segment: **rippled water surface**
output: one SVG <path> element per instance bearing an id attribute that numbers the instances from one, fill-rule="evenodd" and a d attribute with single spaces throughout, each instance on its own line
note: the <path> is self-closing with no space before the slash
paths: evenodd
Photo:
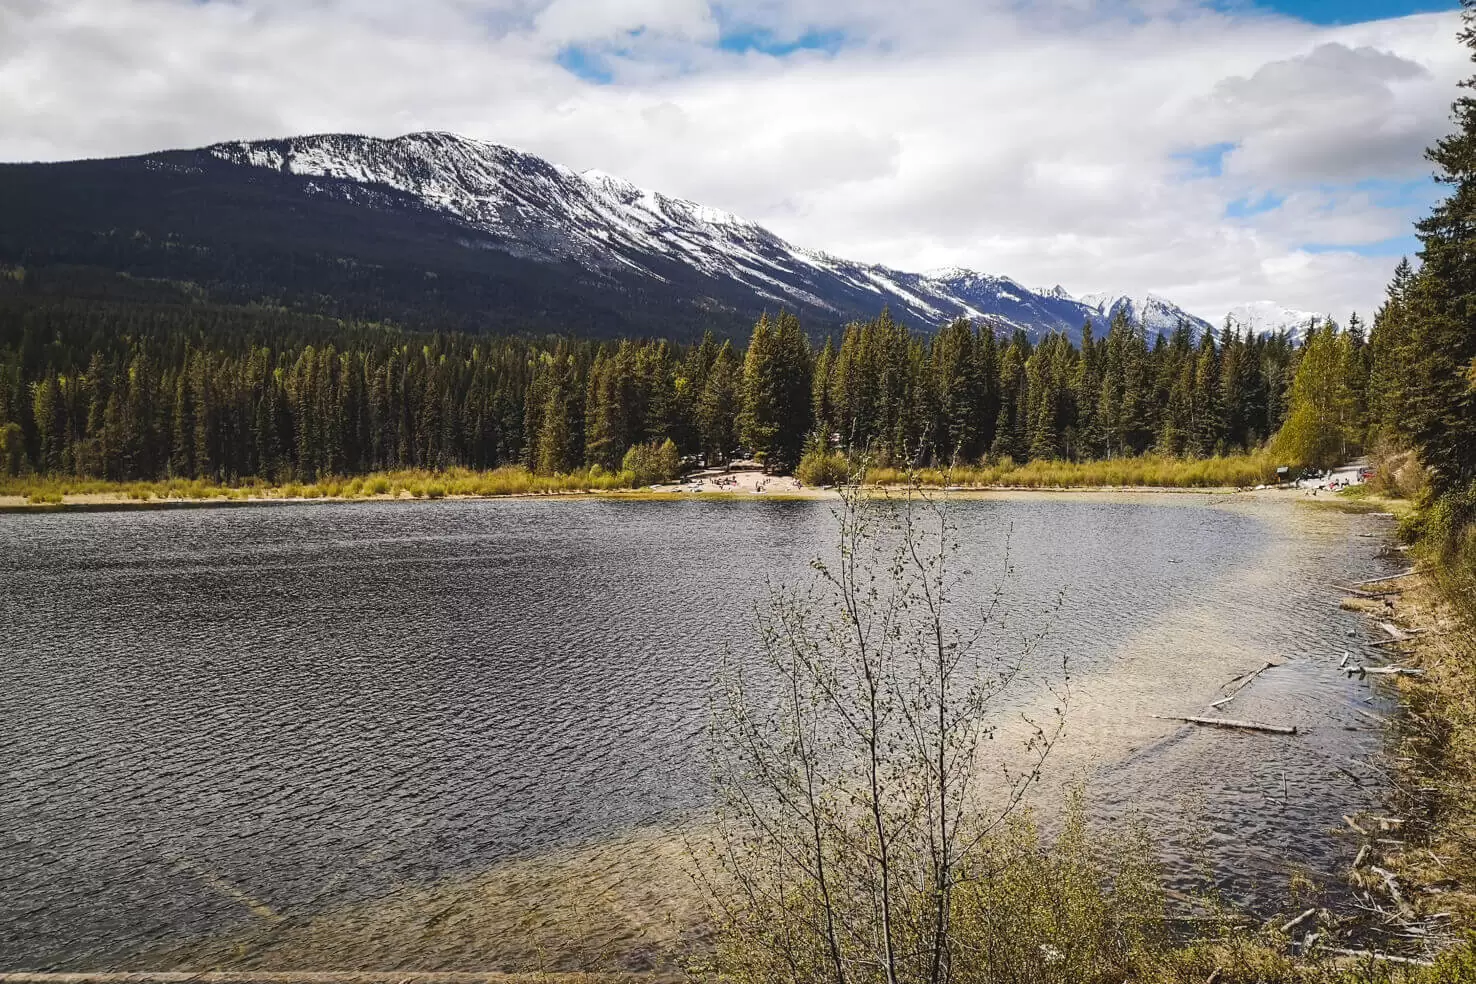
<path id="1" fill-rule="evenodd" d="M 701 806 L 701 744 L 717 653 L 749 649 L 753 609 L 774 582 L 798 580 L 831 537 L 830 505 L 816 502 L 505 501 L 305 505 L 0 517 L 0 969 L 79 969 L 168 963 L 191 942 L 282 924 L 477 875 L 505 863 L 674 822 Z M 1377 735 L 1358 711 L 1374 697 L 1335 670 L 1342 653 L 1367 642 L 1365 625 L 1339 609 L 1326 581 L 1373 576 L 1389 567 L 1375 555 L 1380 520 L 1273 503 L 1195 496 L 965 501 L 955 505 L 968 567 L 993 571 L 1004 533 L 1012 531 L 1012 603 L 1028 624 L 1066 590 L 1044 653 L 1071 655 L 1077 691 L 1062 768 L 1087 776 L 1098 814 L 1147 813 L 1175 865 L 1213 867 L 1228 890 L 1253 901 L 1295 866 L 1330 875 L 1346 862 L 1347 845 L 1326 834 L 1342 814 L 1378 802 Z M 1297 737 L 1194 730 L 1153 716 L 1203 712 L 1225 681 L 1275 653 L 1292 657 L 1232 703 L 1233 715 L 1299 725 Z M 465 966 L 475 956 L 436 953 L 421 933 L 373 958 L 397 966 Z"/>

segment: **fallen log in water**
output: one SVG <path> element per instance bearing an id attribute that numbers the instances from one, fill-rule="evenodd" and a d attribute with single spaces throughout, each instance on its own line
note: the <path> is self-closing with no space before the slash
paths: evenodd
<path id="1" fill-rule="evenodd" d="M 1419 676 L 1424 675 L 1424 670 L 1415 668 L 1391 666 L 1384 666 L 1368 667 L 1355 665 L 1346 667 L 1345 672 L 1350 676 L 1356 673 L 1361 678 L 1367 675 L 1387 675 L 1396 676 L 1400 675 Z"/>
<path id="2" fill-rule="evenodd" d="M 1260 668 L 1237 677 L 1228 682 L 1225 687 L 1234 686 L 1227 696 L 1210 704 L 1211 707 L 1218 708 L 1230 702 L 1258 676 L 1267 670 L 1284 664 L 1285 660 L 1281 656 L 1273 660 L 1268 658 Z"/>
<path id="3" fill-rule="evenodd" d="M 1376 600 L 1403 595 L 1403 590 L 1399 588 L 1392 588 L 1372 590 L 1365 588 L 1352 586 L 1334 582 L 1329 582 L 1332 587 L 1338 590 L 1364 600 Z"/>
<path id="4" fill-rule="evenodd" d="M 1295 726 L 1287 726 L 1271 725 L 1248 721 L 1232 719 L 1213 718 L 1194 716 L 1176 716 L 1152 715 L 1158 719 L 1179 721 L 1208 726 L 1257 731 L 1281 734 L 1294 735 L 1298 733 Z"/>
<path id="5" fill-rule="evenodd" d="M 1400 579 L 1414 575 L 1419 571 L 1415 568 L 1411 568 L 1393 575 L 1368 579 L 1363 581 L 1355 582 L 1355 586 L 1360 587 Z"/>

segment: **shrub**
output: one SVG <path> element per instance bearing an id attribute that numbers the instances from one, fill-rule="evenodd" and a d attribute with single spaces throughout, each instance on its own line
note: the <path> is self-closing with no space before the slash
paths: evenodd
<path id="1" fill-rule="evenodd" d="M 1373 471 L 1373 476 L 1368 483 L 1375 493 L 1395 498 L 1416 499 L 1429 484 L 1429 471 L 1421 464 L 1415 452 L 1380 444 L 1370 455 L 1370 465 Z"/>
<path id="2" fill-rule="evenodd" d="M 674 443 L 669 438 L 660 443 L 653 442 L 631 446 L 624 457 L 622 470 L 632 474 L 634 484 L 638 486 L 670 481 L 677 477 L 681 468 L 680 456 Z"/>
<path id="3" fill-rule="evenodd" d="M 802 483 L 812 486 L 835 486 L 843 484 L 851 477 L 852 471 L 851 465 L 846 456 L 838 452 L 811 450 L 802 457 L 796 469 L 796 476 Z"/>

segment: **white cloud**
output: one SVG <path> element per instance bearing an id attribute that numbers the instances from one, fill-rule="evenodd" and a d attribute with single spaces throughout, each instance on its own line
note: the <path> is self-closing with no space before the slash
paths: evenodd
<path id="1" fill-rule="evenodd" d="M 1448 127 L 1448 106 L 1470 64 L 1455 39 L 1456 15 L 1424 15 L 1327 30 L 1266 14 L 1217 12 L 1190 0 L 915 0 L 724 0 L 210 0 L 8 0 L 0 6 L 0 159 L 50 159 L 131 153 L 231 139 L 334 130 L 390 135 L 433 127 L 514 144 L 578 168 L 594 167 L 760 220 L 798 243 L 914 270 L 956 263 L 1072 290 L 1158 291 L 1213 319 L 1238 302 L 1260 298 L 1339 314 L 1376 305 L 1395 259 L 1303 250 L 1305 244 L 1365 244 L 1404 235 L 1418 207 L 1384 200 L 1367 183 L 1405 181 L 1429 173 L 1421 151 Z M 718 48 L 719 30 L 783 44 L 818 35 L 839 42 L 835 50 L 772 54 Z M 573 44 L 614 75 L 611 86 L 573 77 L 554 58 Z M 1229 144 L 1219 176 L 1187 174 L 1184 151 Z M 1280 208 L 1227 219 L 1228 204 L 1273 193 Z"/>

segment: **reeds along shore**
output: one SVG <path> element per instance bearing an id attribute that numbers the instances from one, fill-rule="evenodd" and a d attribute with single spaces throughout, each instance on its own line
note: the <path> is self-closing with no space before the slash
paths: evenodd
<path id="1" fill-rule="evenodd" d="M 645 484 L 635 472 L 593 468 L 544 476 L 518 465 L 483 471 L 458 468 L 440 471 L 402 470 L 276 484 L 257 479 L 228 483 L 197 479 L 121 482 L 62 476 L 32 476 L 0 480 L 0 496 L 18 497 L 36 505 L 61 504 L 69 497 L 88 496 L 140 502 L 168 500 L 351 499 L 382 497 L 443 498 L 449 496 L 483 497 L 628 490 Z M 1182 459 L 1154 456 L 1086 462 L 1034 461 L 1019 465 L 1011 461 L 946 468 L 926 468 L 914 473 L 892 467 L 871 468 L 863 474 L 866 485 L 889 486 L 914 482 L 933 487 L 1099 488 L 1110 487 L 1174 488 L 1237 488 L 1274 482 L 1277 465 L 1267 454 L 1196 459 Z M 832 471 L 842 479 L 852 472 L 852 463 L 837 454 L 822 473 L 802 468 L 799 476 L 812 486 L 827 484 Z"/>
<path id="2" fill-rule="evenodd" d="M 122 482 L 54 476 L 23 478 L 0 481 L 0 496 L 16 496 L 36 505 L 61 504 L 69 497 L 102 497 L 141 502 L 172 500 L 352 499 L 383 497 L 443 498 L 449 496 L 501 496 L 608 491 L 633 487 L 634 476 L 627 472 L 609 472 L 596 468 L 554 475 L 539 475 L 520 467 L 507 467 L 486 471 L 455 469 L 440 471 L 404 470 L 349 477 L 329 477 L 315 482 L 274 484 L 256 479 L 233 484 L 196 479 L 180 479 L 145 482 Z"/>
<path id="3" fill-rule="evenodd" d="M 1032 460 L 1021 465 L 1010 461 L 946 469 L 932 468 L 922 470 L 916 477 L 922 484 L 944 486 L 1057 488 L 1140 487 L 1182 488 L 1241 488 L 1276 482 L 1278 463 L 1267 453 L 1192 459 L 1151 455 L 1079 462 L 1059 460 Z M 901 484 L 910 480 L 907 472 L 893 468 L 879 468 L 867 472 L 866 481 L 880 485 Z"/>

